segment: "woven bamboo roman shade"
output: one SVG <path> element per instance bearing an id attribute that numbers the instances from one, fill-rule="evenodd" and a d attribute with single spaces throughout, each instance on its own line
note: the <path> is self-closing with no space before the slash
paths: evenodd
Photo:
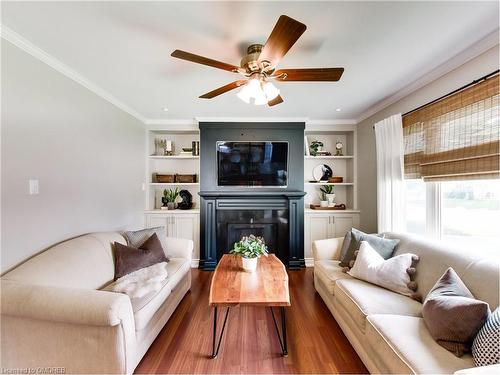
<path id="1" fill-rule="evenodd" d="M 403 116 L 403 128 L 405 147 L 405 178 L 422 178 L 427 181 L 466 179 L 497 178 L 500 176 L 499 159 L 500 122 L 499 117 L 499 78 L 498 74 L 483 81 L 436 102 Z"/>

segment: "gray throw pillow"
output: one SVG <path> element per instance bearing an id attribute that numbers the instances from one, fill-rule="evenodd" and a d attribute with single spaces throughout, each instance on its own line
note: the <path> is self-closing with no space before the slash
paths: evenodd
<path id="1" fill-rule="evenodd" d="M 154 227 L 135 231 L 128 231 L 123 234 L 127 242 L 128 246 L 139 248 L 145 241 L 151 237 L 153 233 L 156 233 L 165 253 L 167 253 L 166 236 L 167 238 L 165 227 Z"/>
<path id="2" fill-rule="evenodd" d="M 449 268 L 436 283 L 427 296 L 424 303 L 422 313 L 424 321 L 431 335 L 436 341 L 440 345 L 454 354 L 459 357 L 470 350 L 472 342 L 476 335 L 487 319 L 489 314 L 489 307 L 487 303 L 482 301 L 476 300 L 472 294 L 456 273 L 452 268 Z"/>
<path id="3" fill-rule="evenodd" d="M 483 366 L 500 364 L 500 311 L 498 307 L 489 317 L 487 321 L 480 330 L 473 341 L 472 348 L 472 355 L 476 366 Z"/>
<path id="4" fill-rule="evenodd" d="M 400 241 L 396 239 L 387 239 L 383 238 L 383 234 L 368 234 L 354 228 L 346 235 L 341 251 L 339 266 L 343 267 L 347 267 L 351 268 L 355 259 L 355 253 L 358 251 L 362 241 L 367 241 L 375 251 L 381 255 L 385 259 L 389 259 L 394 252 L 395 248 Z"/>

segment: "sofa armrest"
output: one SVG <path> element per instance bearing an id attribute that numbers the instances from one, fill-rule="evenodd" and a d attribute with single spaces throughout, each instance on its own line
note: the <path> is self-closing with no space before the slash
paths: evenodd
<path id="1" fill-rule="evenodd" d="M 460 370 L 455 372 L 454 374 L 459 375 L 463 375 L 470 374 L 475 375 L 492 374 L 496 374 L 500 373 L 500 364 L 494 364 L 496 365 L 481 366 L 470 368 Z"/>
<path id="2" fill-rule="evenodd" d="M 188 259 L 190 262 L 193 254 L 194 244 L 192 240 L 170 237 L 166 237 L 167 249 L 167 256 L 175 258 L 181 258 Z"/>
<path id="3" fill-rule="evenodd" d="M 317 240 L 313 242 L 312 250 L 313 252 L 314 261 L 321 260 L 339 260 L 340 256 L 340 250 L 341 250 L 344 238 L 339 236 L 338 238 L 334 238 L 321 240 Z"/>
<path id="4" fill-rule="evenodd" d="M 77 289 L 26 284 L 8 280 L 1 280 L 1 314 L 15 317 L 50 321 L 64 323 L 81 324 L 95 326 L 115 326 L 125 321 L 134 327 L 133 311 L 129 297 L 123 294 L 96 290 Z"/>

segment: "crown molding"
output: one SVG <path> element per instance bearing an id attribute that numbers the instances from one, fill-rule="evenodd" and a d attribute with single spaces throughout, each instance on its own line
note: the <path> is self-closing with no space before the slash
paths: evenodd
<path id="1" fill-rule="evenodd" d="M 443 76 L 499 44 L 499 28 L 465 50 L 459 53 L 450 59 L 406 86 L 395 94 L 375 104 L 361 114 L 355 121 L 359 123 L 400 100 L 421 88 L 427 85 Z"/>
<path id="2" fill-rule="evenodd" d="M 12 44 L 34 57 L 48 65 L 52 68 L 81 85 L 118 108 L 144 123 L 146 119 L 139 113 L 93 82 L 88 79 L 56 58 L 35 45 L 8 27 L 0 23 L 0 36 Z"/>
<path id="3" fill-rule="evenodd" d="M 317 126 L 348 125 L 356 125 L 357 123 L 355 119 L 310 119 L 306 117 L 195 117 L 191 119 L 145 119 L 144 123 L 149 127 L 161 126 L 161 125 L 184 126 L 190 126 L 194 125 L 198 126 L 199 122 L 303 122 L 307 125 Z"/>
<path id="4" fill-rule="evenodd" d="M 195 117 L 196 122 L 307 122 L 309 118 L 305 117 Z"/>
<path id="5" fill-rule="evenodd" d="M 323 119 L 319 120 L 319 119 L 311 119 L 307 121 L 306 122 L 307 125 L 320 126 L 341 125 L 356 125 L 358 120 L 354 119 Z"/>
<path id="6" fill-rule="evenodd" d="M 198 125 L 198 121 L 194 118 L 189 119 L 163 119 L 159 118 L 161 119 L 145 119 L 144 121 L 145 125 Z"/>

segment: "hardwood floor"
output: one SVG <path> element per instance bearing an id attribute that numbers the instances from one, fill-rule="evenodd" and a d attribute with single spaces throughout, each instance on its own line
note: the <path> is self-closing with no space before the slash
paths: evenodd
<path id="1" fill-rule="evenodd" d="M 319 295 L 315 292 L 312 280 L 312 268 L 296 271 L 289 271 L 291 306 L 287 311 L 288 357 L 282 357 L 271 315 L 267 308 L 234 306 L 230 311 L 224 336 L 218 357 L 214 359 L 208 358 L 211 352 L 213 319 L 212 310 L 207 304 L 212 273 L 195 269 L 191 270 L 193 278 L 191 292 L 187 294 L 146 354 L 136 369 L 136 373 L 324 373 L 368 373 L 364 366 Z"/>

